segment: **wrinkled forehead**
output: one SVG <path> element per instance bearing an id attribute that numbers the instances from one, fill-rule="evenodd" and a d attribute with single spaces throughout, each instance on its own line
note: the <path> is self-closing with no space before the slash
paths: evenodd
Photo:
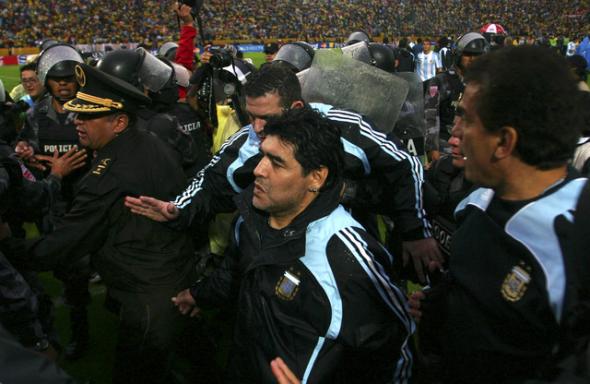
<path id="1" fill-rule="evenodd" d="M 274 115 L 282 113 L 281 99 L 277 91 L 271 93 L 267 93 L 262 96 L 258 97 L 254 97 L 246 96 L 246 108 L 249 112 L 253 114 L 268 115 Z"/>

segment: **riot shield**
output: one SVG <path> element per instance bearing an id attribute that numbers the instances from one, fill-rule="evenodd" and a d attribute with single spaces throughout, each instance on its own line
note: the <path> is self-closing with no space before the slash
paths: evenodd
<path id="1" fill-rule="evenodd" d="M 367 64 L 371 64 L 371 59 L 372 57 L 368 47 L 367 43 L 361 40 L 360 42 L 341 48 L 343 55 L 360 61 Z"/>
<path id="2" fill-rule="evenodd" d="M 45 84 L 47 74 L 55 64 L 65 61 L 71 61 L 79 63 L 83 63 L 83 59 L 78 51 L 70 45 L 62 44 L 56 44 L 50 46 L 41 53 L 38 61 L 37 70 L 38 77 L 41 84 Z"/>
<path id="3" fill-rule="evenodd" d="M 302 78 L 302 92 L 305 102 L 319 102 L 329 104 L 339 108 L 352 110 L 368 117 L 379 131 L 388 133 L 392 131 L 398 118 L 402 106 L 407 96 L 409 88 L 407 81 L 377 68 L 346 56 L 336 50 L 317 50 L 311 68 Z"/>
<path id="4" fill-rule="evenodd" d="M 405 80 L 409 86 L 409 90 L 408 95 L 401 108 L 400 114 L 394 129 L 395 134 L 406 146 L 409 152 L 420 157 L 425 154 L 424 145 L 426 127 L 424 117 L 424 102 L 423 85 L 419 75 L 414 72 L 399 72 L 394 75 Z"/>

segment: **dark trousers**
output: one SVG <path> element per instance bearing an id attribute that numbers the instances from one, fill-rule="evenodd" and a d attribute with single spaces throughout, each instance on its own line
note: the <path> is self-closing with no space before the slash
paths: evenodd
<path id="1" fill-rule="evenodd" d="M 113 384 L 135 383 L 150 384 L 171 383 L 170 374 L 176 348 L 179 342 L 179 338 L 186 320 L 170 300 L 176 293 L 169 290 L 163 290 L 163 292 L 146 294 L 141 294 L 125 292 L 110 292 L 111 297 L 119 303 L 119 325 L 114 367 L 113 368 Z"/>

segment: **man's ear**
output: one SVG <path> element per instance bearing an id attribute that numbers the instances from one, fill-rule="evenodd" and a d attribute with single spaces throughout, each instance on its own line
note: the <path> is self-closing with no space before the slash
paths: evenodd
<path id="1" fill-rule="evenodd" d="M 497 133 L 498 137 L 498 144 L 496 149 L 493 155 L 498 159 L 503 159 L 515 155 L 517 142 L 519 137 L 516 129 L 509 126 L 505 126 L 500 129 Z"/>
<path id="2" fill-rule="evenodd" d="M 315 170 L 314 170 L 309 174 L 310 178 L 310 184 L 309 188 L 311 189 L 320 190 L 324 185 L 326 181 L 329 174 L 329 171 L 327 167 L 323 166 L 321 166 L 321 167 Z"/>
<path id="3" fill-rule="evenodd" d="M 113 133 L 119 134 L 121 133 L 128 127 L 129 123 L 129 119 L 128 115 L 124 114 L 119 114 L 115 119 L 115 125 L 113 129 Z"/>
<path id="4" fill-rule="evenodd" d="M 304 106 L 304 102 L 301 100 L 295 100 L 291 105 L 290 109 L 298 109 L 303 107 Z"/>

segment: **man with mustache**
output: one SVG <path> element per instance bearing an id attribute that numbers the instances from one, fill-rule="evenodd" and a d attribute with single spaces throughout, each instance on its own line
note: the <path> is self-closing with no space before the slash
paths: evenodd
<path id="1" fill-rule="evenodd" d="M 279 355 L 304 383 L 408 383 L 413 358 L 407 342 L 415 327 L 406 311 L 406 298 L 390 276 L 393 258 L 338 202 L 342 187 L 344 155 L 338 127 L 308 107 L 286 111 L 281 117 L 269 118 L 265 128 L 265 137 L 260 146 L 261 158 L 254 170 L 255 182 L 235 198 L 240 215 L 232 231 L 232 243 L 221 266 L 208 278 L 179 293 L 173 300 L 182 313 L 195 315 L 200 307 L 218 306 L 229 302 L 234 303 L 237 311 L 232 352 L 226 375 L 227 383 L 275 383 L 269 363 Z"/>
<path id="2" fill-rule="evenodd" d="M 65 104 L 65 109 L 75 113 L 76 130 L 81 144 L 96 153 L 91 169 L 81 181 L 70 211 L 61 219 L 60 224 L 53 232 L 27 243 L 27 252 L 24 257 L 32 267 L 41 270 L 52 269 L 61 264 L 74 262 L 89 253 L 108 290 L 109 308 L 118 315 L 119 323 L 113 377 L 113 383 L 137 382 L 159 384 L 172 382 L 171 371 L 174 355 L 184 320 L 170 302 L 170 297 L 194 280 L 192 273 L 194 266 L 192 242 L 186 234 L 166 227 L 161 224 L 130 213 L 122 203 L 126 195 L 152 194 L 163 199 L 171 197 L 186 181 L 178 160 L 168 145 L 138 126 L 136 114 L 141 105 L 149 105 L 150 99 L 128 83 L 81 63 L 75 67 L 76 78 L 81 87 L 74 98 Z"/>
<path id="3" fill-rule="evenodd" d="M 163 201 L 144 196 L 138 198 L 128 197 L 125 204 L 134 212 L 162 222 L 168 221 L 176 227 L 185 227 L 197 220 L 204 224 L 212 213 L 231 212 L 236 208 L 232 198 L 253 182 L 252 171 L 260 159 L 259 148 L 265 137 L 265 125 L 269 118 L 279 116 L 291 109 L 301 108 L 306 105 L 301 95 L 301 88 L 297 78 L 288 65 L 274 62 L 265 66 L 248 80 L 245 88 L 246 98 L 246 110 L 252 123 L 244 127 L 228 140 L 205 168 L 199 172 L 188 187 L 171 202 Z M 405 262 L 412 260 L 420 279 L 424 282 L 423 267 L 431 261 L 440 261 L 440 251 L 430 232 L 422 206 L 422 167 L 418 159 L 408 154 L 383 134 L 372 129 L 371 125 L 359 114 L 318 103 L 311 103 L 311 107 L 321 112 L 341 128 L 341 137 L 345 150 L 345 173 L 347 188 L 345 196 L 354 195 L 353 180 L 363 184 L 367 179 L 380 182 L 386 186 L 377 203 L 371 208 L 381 214 L 391 215 L 402 234 Z M 353 197 L 345 205 L 355 204 Z"/>

